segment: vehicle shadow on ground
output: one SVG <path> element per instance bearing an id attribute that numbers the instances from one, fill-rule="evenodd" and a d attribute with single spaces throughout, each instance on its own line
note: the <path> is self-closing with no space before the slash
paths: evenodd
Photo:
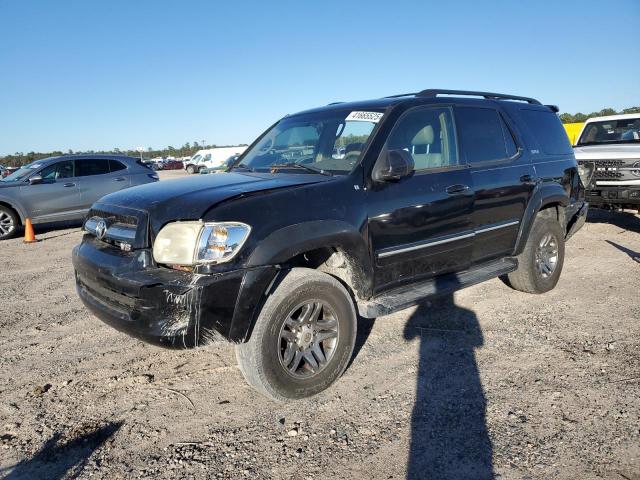
<path id="1" fill-rule="evenodd" d="M 52 480 L 77 478 L 81 473 L 89 457 L 102 445 L 119 430 L 124 422 L 114 422 L 64 442 L 59 442 L 62 436 L 60 432 L 55 433 L 31 458 L 22 461 L 12 467 L 0 470 L 0 477 L 6 480 L 24 480 L 40 478 Z"/>
<path id="2" fill-rule="evenodd" d="M 416 401 L 412 415 L 411 435 L 407 479 L 494 479 L 492 460 L 493 449 L 486 424 L 486 401 L 477 366 L 474 350 L 482 346 L 483 336 L 475 312 L 456 305 L 452 293 L 425 305 L 419 306 L 409 319 L 405 327 L 404 336 L 407 340 L 420 338 L 420 355 L 417 379 Z"/>
<path id="3" fill-rule="evenodd" d="M 631 212 L 620 212 L 594 208 L 589 210 L 587 220 L 590 223 L 607 223 L 618 227 L 627 230 L 637 233 L 640 233 L 640 216 L 637 215 Z"/>
<path id="4" fill-rule="evenodd" d="M 609 240 L 604 240 L 610 245 L 626 254 L 633 260 L 640 263 L 640 253 L 623 246 Z"/>

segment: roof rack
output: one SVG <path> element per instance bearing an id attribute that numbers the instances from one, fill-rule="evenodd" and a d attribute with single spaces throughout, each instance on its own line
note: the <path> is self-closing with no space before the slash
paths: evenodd
<path id="1" fill-rule="evenodd" d="M 435 98 L 439 95 L 449 95 L 472 96 L 484 97 L 485 99 L 498 100 L 514 100 L 526 102 L 530 104 L 541 105 L 541 102 L 533 98 L 487 92 L 456 90 L 432 89 L 427 89 L 414 94 L 414 96 Z"/>

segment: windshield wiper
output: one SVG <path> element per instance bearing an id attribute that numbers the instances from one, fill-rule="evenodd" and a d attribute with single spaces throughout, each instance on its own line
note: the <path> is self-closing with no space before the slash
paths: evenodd
<path id="1" fill-rule="evenodd" d="M 296 168 L 303 169 L 312 173 L 325 175 L 332 176 L 332 174 L 323 170 L 317 169 L 306 165 L 293 162 L 289 162 L 289 163 L 270 165 L 269 169 L 288 168 Z"/>
<path id="2" fill-rule="evenodd" d="M 253 172 L 254 170 L 246 165 L 247 164 L 240 163 L 240 164 L 233 166 L 232 170 L 234 170 L 238 168 L 242 168 L 250 172 Z"/>

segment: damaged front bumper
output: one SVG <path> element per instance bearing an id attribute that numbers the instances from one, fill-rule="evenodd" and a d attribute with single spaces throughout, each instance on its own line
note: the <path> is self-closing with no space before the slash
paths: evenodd
<path id="1" fill-rule="evenodd" d="M 123 332 L 150 343 L 166 347 L 189 348 L 219 340 L 241 342 L 247 339 L 262 298 L 277 272 L 276 267 L 270 266 L 235 270 L 217 274 L 202 275 L 160 267 L 154 264 L 150 249 L 123 252 L 87 234 L 81 244 L 73 249 L 73 260 L 78 294 L 87 308 L 102 321 Z"/>

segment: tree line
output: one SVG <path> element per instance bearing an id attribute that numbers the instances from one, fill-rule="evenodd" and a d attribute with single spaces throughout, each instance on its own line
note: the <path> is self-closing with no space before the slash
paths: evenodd
<path id="1" fill-rule="evenodd" d="M 617 111 L 612 108 L 605 108 L 597 112 L 586 114 L 579 112 L 575 114 L 565 113 L 560 114 L 560 118 L 563 123 L 575 123 L 584 122 L 589 118 L 613 115 L 619 114 L 623 114 L 640 113 L 640 107 L 631 107 L 621 110 L 623 111 Z"/>
<path id="2" fill-rule="evenodd" d="M 142 152 L 135 150 L 123 150 L 116 148 L 106 151 L 81 151 L 75 152 L 71 149 L 66 152 L 59 151 L 45 152 L 27 152 L 29 153 L 18 152 L 0 158 L 0 165 L 18 167 L 39 159 L 66 154 L 80 153 L 85 154 L 101 153 L 106 154 L 122 154 L 134 157 L 140 157 L 142 154 L 145 158 L 166 157 L 170 156 L 177 157 L 182 157 L 191 156 L 201 149 L 206 149 L 220 147 L 224 147 L 221 145 L 201 145 L 196 141 L 192 144 L 188 142 L 181 147 L 168 146 L 162 149 L 156 149 L 149 147 L 146 151 Z M 563 123 L 572 123 L 583 122 L 590 118 L 604 116 L 619 114 L 640 113 L 640 107 L 632 107 L 617 111 L 612 108 L 605 108 L 599 111 L 586 114 L 579 112 L 574 114 L 566 113 L 560 114 L 560 118 Z"/>
<path id="3" fill-rule="evenodd" d="M 12 167 L 18 167 L 40 159 L 67 154 L 120 154 L 139 158 L 141 155 L 144 158 L 167 157 L 183 157 L 192 156 L 199 150 L 230 146 L 238 146 L 236 145 L 201 145 L 197 141 L 192 144 L 189 141 L 180 147 L 167 146 L 166 148 L 159 149 L 155 149 L 151 147 L 142 152 L 135 150 L 115 148 L 111 150 L 102 150 L 96 151 L 92 150 L 84 151 L 74 151 L 70 149 L 66 152 L 57 150 L 49 152 L 27 152 L 29 153 L 18 152 L 0 158 L 0 165 Z M 241 145 L 246 147 L 246 144 Z"/>

